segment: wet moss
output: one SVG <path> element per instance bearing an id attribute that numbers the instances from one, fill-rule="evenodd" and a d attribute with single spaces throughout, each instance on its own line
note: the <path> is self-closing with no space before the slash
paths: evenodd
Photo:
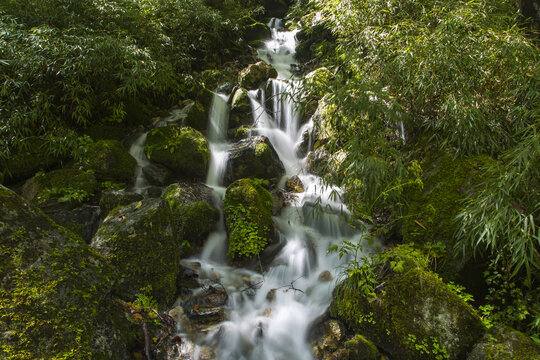
<path id="1" fill-rule="evenodd" d="M 485 330 L 478 314 L 443 282 L 438 276 L 424 268 L 424 260 L 419 252 L 407 246 L 400 246 L 384 255 L 385 261 L 378 264 L 372 269 L 378 281 L 373 293 L 366 294 L 363 290 L 363 279 L 360 273 L 346 279 L 336 287 L 330 313 L 339 319 L 356 332 L 364 334 L 378 346 L 397 360 L 420 359 L 462 359 L 482 335 Z"/>
<path id="2" fill-rule="evenodd" d="M 502 325 L 496 325 L 488 331 L 484 337 L 475 347 L 466 360 L 503 360 L 507 359 L 520 360 L 540 360 L 540 346 L 524 334 L 518 331 Z"/>
<path id="3" fill-rule="evenodd" d="M 145 152 L 151 160 L 166 166 L 172 170 L 178 172 L 187 177 L 203 178 L 206 174 L 207 169 L 210 157 L 210 153 L 207 140 L 200 132 L 194 129 L 187 127 L 168 126 L 154 129 L 148 133 L 147 140 L 145 147 Z"/>
<path id="4" fill-rule="evenodd" d="M 231 184 L 227 189 L 224 202 L 225 222 L 229 239 L 229 246 L 228 255 L 232 260 L 236 259 L 240 261 L 254 257 L 260 254 L 271 240 L 272 234 L 272 220 L 271 216 L 272 200 L 272 195 L 255 180 L 251 179 L 240 179 Z"/>

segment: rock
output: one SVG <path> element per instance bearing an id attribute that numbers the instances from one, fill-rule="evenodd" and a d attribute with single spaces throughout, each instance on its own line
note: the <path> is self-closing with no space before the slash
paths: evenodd
<path id="1" fill-rule="evenodd" d="M 283 207 L 285 202 L 285 196 L 282 190 L 280 189 L 274 189 L 271 191 L 272 199 L 272 215 L 274 216 L 278 214 Z"/>
<path id="2" fill-rule="evenodd" d="M 46 170 L 58 164 L 61 159 L 58 155 L 53 154 L 50 150 L 51 145 L 48 142 L 37 137 L 31 137 L 26 139 L 21 149 L 16 150 L 6 158 L 0 158 L 0 168 L 3 175 L 3 183 L 10 184 L 24 180 L 32 176 L 37 172 L 41 170 Z"/>
<path id="3" fill-rule="evenodd" d="M 72 354 L 94 359 L 127 359 L 127 338 L 131 335 L 126 332 L 128 325 L 121 312 L 114 308 L 111 295 L 113 269 L 104 259 L 72 232 L 57 225 L 36 208 L 27 204 L 22 198 L 7 188 L 0 186 L 0 327 L 0 353 L 11 358 L 26 359 L 67 358 Z"/>
<path id="4" fill-rule="evenodd" d="M 271 302 L 273 302 L 275 300 L 276 294 L 276 289 L 272 289 L 269 291 L 268 292 L 266 296 L 266 299 Z"/>
<path id="5" fill-rule="evenodd" d="M 328 320 L 322 324 L 322 332 L 318 338 L 312 343 L 313 347 L 313 352 L 316 359 L 326 360 L 327 359 L 348 359 L 349 350 L 343 349 L 343 341 L 345 338 L 345 330 L 339 322 L 335 320 Z M 317 326 L 321 328 L 321 325 Z"/>
<path id="6" fill-rule="evenodd" d="M 109 213 L 110 211 L 119 206 L 123 206 L 128 205 L 132 203 L 140 201 L 144 198 L 142 195 L 136 193 L 123 190 L 110 190 L 102 193 L 99 205 L 101 209 L 101 213 L 105 218 Z"/>
<path id="7" fill-rule="evenodd" d="M 58 224 L 72 231 L 83 239 L 87 243 L 89 243 L 97 230 L 100 220 L 101 210 L 99 206 L 94 206 L 85 204 L 75 207 L 67 203 L 57 203 L 56 206 L 41 207 L 42 211 Z"/>
<path id="8" fill-rule="evenodd" d="M 188 315 L 190 320 L 194 322 L 197 327 L 212 326 L 217 324 L 226 320 L 226 316 L 225 311 L 222 307 L 215 307 L 199 306 L 196 310 L 196 312 L 194 308 Z"/>
<path id="9" fill-rule="evenodd" d="M 250 90 L 256 89 L 262 84 L 269 78 L 273 78 L 277 77 L 277 71 L 262 61 L 260 61 L 255 64 L 251 64 L 240 72 L 238 82 L 240 87 Z"/>
<path id="10" fill-rule="evenodd" d="M 194 129 L 188 127 L 166 126 L 168 127 L 155 128 L 148 133 L 145 148 L 145 152 L 149 159 L 166 166 L 170 169 L 179 173 L 186 177 L 195 178 L 203 178 L 206 174 L 207 169 L 210 157 L 210 153 L 207 141 L 201 133 Z"/>
<path id="11" fill-rule="evenodd" d="M 518 331 L 502 325 L 497 325 L 489 329 L 480 342 L 476 344 L 472 352 L 468 355 L 467 360 L 504 360 L 508 359 L 523 360 L 540 360 L 540 346 L 534 342 L 526 335 Z"/>
<path id="12" fill-rule="evenodd" d="M 248 94 L 247 90 L 243 88 L 238 88 L 235 92 L 232 98 L 230 113 L 229 124 L 229 129 L 237 129 L 243 127 L 248 127 L 253 124 L 253 118 L 251 104 Z"/>
<path id="13" fill-rule="evenodd" d="M 312 139 L 311 130 L 307 129 L 302 133 L 302 138 L 300 142 L 297 145 L 297 149 L 296 149 L 298 157 L 305 157 L 312 148 Z"/>
<path id="14" fill-rule="evenodd" d="M 241 263 L 260 254 L 272 240 L 273 228 L 271 213 L 272 199 L 270 193 L 254 180 L 250 179 L 242 179 L 236 181 L 227 188 L 224 201 L 224 211 L 225 223 L 229 240 L 229 245 L 228 256 L 237 263 Z"/>
<path id="15" fill-rule="evenodd" d="M 167 202 L 161 199 L 148 199 L 115 209 L 103 221 L 90 245 L 94 248 L 116 268 L 116 283 L 114 289 L 118 295 L 127 300 L 132 300 L 141 289 L 149 285 L 152 287 L 152 295 L 159 303 L 168 304 L 173 301 L 176 290 L 176 278 L 179 267 L 180 253 L 180 245 L 176 240 L 174 232 L 172 212 Z"/>
<path id="16" fill-rule="evenodd" d="M 308 154 L 307 162 L 308 166 L 308 170 L 309 172 L 320 176 L 324 174 L 328 165 L 330 156 L 328 152 L 325 148 L 320 148 L 313 151 Z"/>
<path id="17" fill-rule="evenodd" d="M 25 199 L 36 204 L 42 204 L 50 200 L 54 202 L 64 202 L 79 203 L 93 196 L 97 186 L 96 178 L 93 174 L 77 169 L 59 169 L 46 173 L 37 175 L 26 181 L 22 188 L 22 194 Z"/>
<path id="18" fill-rule="evenodd" d="M 361 335 L 357 334 L 350 340 L 346 341 L 344 345 L 347 350 L 349 350 L 349 360 L 381 360 L 381 355 L 375 344 L 367 339 Z"/>
<path id="19" fill-rule="evenodd" d="M 234 145 L 230 153 L 224 180 L 225 184 L 230 184 L 237 179 L 246 178 L 257 178 L 271 180 L 275 182 L 284 174 L 284 167 L 276 152 L 267 138 L 262 136 L 255 136 L 241 141 Z"/>
<path id="20" fill-rule="evenodd" d="M 377 279 L 376 287 L 369 296 L 361 289 L 362 283 L 357 275 L 347 278 L 335 288 L 330 310 L 333 317 L 337 317 L 357 333 L 363 334 L 370 340 L 396 360 L 423 359 L 427 360 L 442 356 L 451 360 L 464 358 L 481 336 L 485 330 L 481 320 L 476 312 L 434 274 L 422 267 L 424 263 L 419 252 L 408 246 L 399 246 L 382 255 L 384 260 L 372 268 Z"/>
<path id="21" fill-rule="evenodd" d="M 328 282 L 333 280 L 333 277 L 330 271 L 326 270 L 322 272 L 321 272 L 318 277 L 318 280 L 324 282 Z"/>
<path id="22" fill-rule="evenodd" d="M 142 171 L 145 177 L 150 184 L 160 186 L 165 186 L 171 183 L 173 178 L 172 172 L 166 167 L 155 163 L 151 163 L 150 165 L 143 167 Z"/>
<path id="23" fill-rule="evenodd" d="M 213 207 L 213 194 L 211 189 L 205 185 L 186 182 L 182 182 L 169 185 L 164 191 L 162 196 L 169 204 L 172 210 L 175 227 L 178 241 L 185 247 L 189 247 L 200 248 L 209 233 L 213 228 L 219 217 L 219 213 L 217 209 Z M 183 249 L 184 253 L 190 249 Z"/>
<path id="24" fill-rule="evenodd" d="M 254 22 L 253 24 L 249 25 L 245 28 L 245 32 L 244 39 L 249 42 L 250 41 L 258 40 L 267 39 L 271 37 L 271 32 L 267 25 L 264 24 L 259 22 Z"/>
<path id="25" fill-rule="evenodd" d="M 206 131 L 208 123 L 208 113 L 205 107 L 199 102 L 195 102 L 191 107 L 188 112 L 186 117 L 184 120 L 184 126 L 188 126 L 201 132 Z"/>
<path id="26" fill-rule="evenodd" d="M 136 161 L 122 145 L 118 140 L 101 140 L 89 145 L 85 157 L 81 163 L 82 167 L 87 170 L 93 170 L 98 180 L 107 180 L 128 182 L 132 180 L 137 163 Z"/>
<path id="27" fill-rule="evenodd" d="M 285 185 L 285 189 L 290 192 L 299 193 L 303 193 L 304 189 L 303 184 L 300 178 L 296 175 L 286 181 Z"/>

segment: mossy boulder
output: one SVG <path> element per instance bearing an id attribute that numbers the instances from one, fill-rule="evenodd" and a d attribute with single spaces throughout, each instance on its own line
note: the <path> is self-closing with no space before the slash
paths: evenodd
<path id="1" fill-rule="evenodd" d="M 141 201 L 143 198 L 143 196 L 137 193 L 124 190 L 110 190 L 102 193 L 99 204 L 103 217 L 106 217 L 110 211 L 117 207 L 122 206 L 128 205 L 135 202 Z"/>
<path id="2" fill-rule="evenodd" d="M 262 61 L 260 61 L 254 64 L 251 64 L 240 72 L 238 80 L 239 86 L 248 90 L 257 89 L 261 85 L 268 79 L 277 77 L 277 71 L 273 68 Z"/>
<path id="3" fill-rule="evenodd" d="M 304 105 L 303 109 L 302 122 L 306 122 L 314 115 L 319 105 L 318 104 L 319 100 L 327 94 L 329 90 L 327 84 L 331 81 L 334 76 L 330 70 L 325 67 L 321 67 L 312 71 L 305 76 L 303 88 L 304 89 L 302 101 Z"/>
<path id="4" fill-rule="evenodd" d="M 188 111 L 184 120 L 184 125 L 192 128 L 202 132 L 206 131 L 208 123 L 208 112 L 204 105 L 197 101 L 190 107 Z"/>
<path id="5" fill-rule="evenodd" d="M 480 342 L 476 344 L 472 352 L 468 355 L 467 360 L 504 360 L 508 359 L 519 360 L 540 360 L 540 346 L 526 335 L 518 331 L 503 325 L 497 325 L 488 330 L 488 331 Z"/>
<path id="6" fill-rule="evenodd" d="M 465 265 L 464 261 L 454 256 L 455 235 L 457 227 L 455 219 L 462 208 L 464 200 L 472 194 L 483 180 L 482 167 L 493 161 L 485 156 L 478 156 L 464 159 L 456 158 L 450 153 L 433 153 L 422 163 L 423 173 L 422 180 L 424 184 L 423 189 L 414 187 L 405 194 L 408 206 L 407 215 L 403 217 L 401 231 L 404 243 L 413 242 L 418 245 L 442 243 L 446 249 L 446 256 L 439 261 L 439 272 L 446 278 L 452 279 L 459 270 Z"/>
<path id="7" fill-rule="evenodd" d="M 0 185 L 0 335 L 0 358 L 7 359 L 126 359 L 126 342 L 129 335 L 122 330 L 129 328 L 121 313 L 114 308 L 111 293 L 113 282 L 113 268 L 96 252 L 70 231 L 57 225 L 36 208 L 27 204 L 20 196 Z"/>
<path id="8" fill-rule="evenodd" d="M 176 291 L 176 279 L 180 257 L 180 244 L 176 241 L 171 210 L 167 202 L 161 199 L 147 199 L 142 201 L 114 209 L 105 219 L 92 241 L 91 245 L 116 268 L 114 292 L 125 300 L 133 300 L 136 294 L 149 285 L 152 287 L 152 296 L 159 302 L 163 304 L 169 304 L 173 302 Z"/>
<path id="9" fill-rule="evenodd" d="M 349 360 L 381 360 L 381 355 L 374 343 L 366 339 L 364 336 L 357 334 L 351 339 L 345 342 L 344 347 L 349 350 Z"/>
<path id="10" fill-rule="evenodd" d="M 245 27 L 245 32 L 244 39 L 249 42 L 249 41 L 253 41 L 257 40 L 266 39 L 271 37 L 271 32 L 267 25 L 264 24 L 259 22 L 255 22 Z"/>
<path id="11" fill-rule="evenodd" d="M 135 159 L 122 145 L 120 141 L 114 140 L 101 140 L 88 145 L 86 156 L 82 161 L 82 167 L 87 170 L 93 170 L 98 180 L 108 180 L 129 182 L 132 180 L 137 163 Z"/>
<path id="12" fill-rule="evenodd" d="M 58 169 L 50 172 L 38 174 L 25 182 L 22 189 L 23 197 L 28 201 L 38 204 L 42 204 L 49 200 L 61 202 L 73 202 L 77 203 L 88 199 L 93 196 L 97 186 L 97 182 L 94 174 L 78 169 Z"/>
<path id="13" fill-rule="evenodd" d="M 27 179 L 32 176 L 37 172 L 41 170 L 46 170 L 58 164 L 61 159 L 50 151 L 51 146 L 48 142 L 37 137 L 32 137 L 25 140 L 24 144 L 20 149 L 15 151 L 6 158 L 0 158 L 0 169 L 1 173 L 0 179 L 3 178 L 3 183 L 10 184 Z"/>
<path id="14" fill-rule="evenodd" d="M 439 357 L 447 359 L 463 359 L 482 336 L 485 330 L 480 318 L 473 308 L 465 302 L 435 274 L 426 269 L 424 261 L 420 253 L 408 246 L 399 246 L 382 255 L 382 260 L 370 268 L 367 273 L 375 282 L 372 287 L 366 287 L 365 277 L 360 274 L 349 277 L 339 284 L 334 291 L 331 307 L 331 314 L 341 320 L 356 333 L 363 334 L 391 356 L 395 360 L 430 360 Z"/>
<path id="15" fill-rule="evenodd" d="M 249 98 L 247 90 L 243 88 L 238 88 L 235 92 L 232 98 L 230 113 L 229 124 L 229 129 L 236 129 L 243 126 L 249 126 L 253 124 L 253 118 L 252 113 L 251 102 Z"/>
<path id="16" fill-rule="evenodd" d="M 149 159 L 166 166 L 170 169 L 186 177 L 193 178 L 203 178 L 206 174 L 208 165 L 210 158 L 210 152 L 207 140 L 199 131 L 189 127 L 168 126 L 166 127 L 156 128 L 149 132 L 147 138 L 145 148 L 145 152 Z"/>
<path id="17" fill-rule="evenodd" d="M 224 201 L 224 211 L 225 223 L 229 240 L 228 257 L 237 263 L 241 263 L 260 254 L 272 240 L 273 232 L 273 226 L 271 214 L 272 204 L 272 195 L 258 183 L 258 181 L 251 179 L 241 179 L 236 181 L 227 188 Z"/>
<path id="18" fill-rule="evenodd" d="M 268 139 L 262 136 L 255 136 L 240 141 L 236 143 L 230 153 L 224 180 L 226 184 L 230 184 L 235 180 L 248 177 L 265 179 L 277 182 L 284 173 L 284 167 L 276 152 Z"/>
<path id="19" fill-rule="evenodd" d="M 169 185 L 163 192 L 162 197 L 169 203 L 173 215 L 177 239 L 183 246 L 183 253 L 187 255 L 190 254 L 192 249 L 202 247 L 203 242 L 219 218 L 219 211 L 212 204 L 213 200 L 212 190 L 205 185 L 201 184 L 183 182 Z"/>

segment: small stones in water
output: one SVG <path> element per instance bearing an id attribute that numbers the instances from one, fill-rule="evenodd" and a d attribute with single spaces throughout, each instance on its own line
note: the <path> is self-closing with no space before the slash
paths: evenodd
<path id="1" fill-rule="evenodd" d="M 272 289 L 267 293 L 266 298 L 267 300 L 271 302 L 275 300 L 275 297 L 276 289 Z"/>
<path id="2" fill-rule="evenodd" d="M 263 313 L 263 316 L 266 317 L 270 317 L 270 316 L 272 313 L 272 309 L 273 308 L 269 307 L 265 309 Z"/>
<path id="3" fill-rule="evenodd" d="M 318 280 L 322 282 L 328 282 L 333 280 L 333 277 L 329 270 L 325 270 L 319 274 Z"/>
<path id="4" fill-rule="evenodd" d="M 296 175 L 287 180 L 287 181 L 285 185 L 286 190 L 292 192 L 297 193 L 301 193 L 305 192 L 303 184 L 299 177 Z"/>

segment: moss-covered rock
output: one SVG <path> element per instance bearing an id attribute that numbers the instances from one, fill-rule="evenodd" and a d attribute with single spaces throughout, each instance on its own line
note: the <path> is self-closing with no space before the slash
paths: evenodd
<path id="1" fill-rule="evenodd" d="M 266 39 L 271 37 L 271 33 L 270 30 L 267 25 L 264 24 L 259 22 L 254 22 L 246 27 L 245 29 L 245 33 L 244 38 L 246 41 L 252 41 L 257 40 Z"/>
<path id="2" fill-rule="evenodd" d="M 236 129 L 243 126 L 249 126 L 253 124 L 253 120 L 251 104 L 248 94 L 247 90 L 243 88 L 238 88 L 235 92 L 232 99 L 230 112 L 229 123 L 229 129 Z"/>
<path id="3" fill-rule="evenodd" d="M 498 325 L 488 330 L 484 337 L 474 348 L 467 358 L 467 360 L 504 360 L 508 359 L 517 360 L 540 360 L 540 346 L 524 334 L 520 332 L 505 326 Z"/>
<path id="4" fill-rule="evenodd" d="M 163 199 L 147 199 L 142 201 L 114 209 L 107 217 L 99 228 L 92 242 L 91 246 L 104 256 L 116 269 L 114 291 L 125 300 L 131 300 L 146 286 L 151 285 L 153 297 L 162 304 L 168 304 L 173 301 L 176 290 L 176 279 L 180 257 L 180 246 L 175 238 L 171 208 Z"/>
<path id="5" fill-rule="evenodd" d="M 190 108 L 184 120 L 184 125 L 191 127 L 197 130 L 202 132 L 206 131 L 208 122 L 208 114 L 207 110 L 204 105 L 199 102 L 195 102 Z"/>
<path id="6" fill-rule="evenodd" d="M 141 201 L 143 198 L 143 196 L 137 193 L 123 190 L 110 190 L 102 193 L 99 204 L 103 217 L 106 217 L 110 211 L 117 207 L 122 206 L 128 205 L 135 202 Z"/>
<path id="7" fill-rule="evenodd" d="M 455 218 L 462 207 L 462 201 L 472 194 L 483 179 L 481 168 L 492 160 L 484 155 L 466 159 L 454 158 L 450 153 L 436 153 L 431 155 L 422 163 L 424 189 L 412 188 L 406 195 L 408 207 L 407 214 L 403 219 L 401 230 L 404 242 L 413 242 L 419 245 L 430 243 L 443 243 L 447 251 L 443 261 L 439 261 L 439 271 L 444 277 L 453 278 L 455 272 L 460 270 L 465 263 L 453 256 L 454 252 L 456 225 Z"/>
<path id="8" fill-rule="evenodd" d="M 119 359 L 126 357 L 126 335 L 120 330 L 128 327 L 120 312 L 113 308 L 111 293 L 113 270 L 102 257 L 73 233 L 57 225 L 35 208 L 27 204 L 23 199 L 7 188 L 0 186 L 0 335 L 0 358 L 7 359 Z"/>
<path id="9" fill-rule="evenodd" d="M 32 137 L 25 140 L 24 146 L 18 151 L 12 154 L 6 159 L 0 158 L 0 169 L 3 179 L 3 183 L 10 184 L 27 179 L 32 176 L 37 172 L 41 170 L 46 170 L 54 166 L 59 163 L 60 158 L 50 151 L 50 144 L 46 141 L 37 137 Z"/>
<path id="10" fill-rule="evenodd" d="M 97 186 L 97 182 L 95 176 L 91 173 L 77 169 L 58 169 L 50 172 L 38 174 L 25 182 L 22 191 L 23 196 L 26 200 L 37 204 L 41 204 L 49 200 L 64 202 L 81 202 L 88 199 L 93 196 Z"/>
<path id="11" fill-rule="evenodd" d="M 93 171 L 99 180 L 115 180 L 128 182 L 132 180 L 137 163 L 136 161 L 122 145 L 118 140 L 101 140 L 94 143 L 90 144 L 81 165 L 84 169 Z"/>
<path id="12" fill-rule="evenodd" d="M 168 126 L 166 127 L 156 128 L 149 132 L 147 138 L 145 147 L 145 151 L 149 159 L 158 163 L 162 164 L 186 177 L 197 178 L 203 178 L 206 174 L 207 169 L 210 157 L 210 153 L 207 140 L 200 132 L 194 129 L 187 127 Z"/>
<path id="13" fill-rule="evenodd" d="M 381 355 L 374 343 L 366 339 L 364 336 L 357 334 L 351 339 L 345 342 L 344 347 L 349 350 L 349 360 L 381 360 Z"/>
<path id="14" fill-rule="evenodd" d="M 183 254 L 189 255 L 192 248 L 201 248 L 204 240 L 214 226 L 219 217 L 219 213 L 217 209 L 212 206 L 212 190 L 205 185 L 192 183 L 183 182 L 169 185 L 163 192 L 162 196 L 170 205 L 173 215 L 177 238 L 183 246 Z"/>
<path id="15" fill-rule="evenodd" d="M 229 245 L 228 256 L 235 261 L 239 263 L 248 259 L 259 255 L 272 240 L 273 228 L 271 213 L 272 205 L 272 195 L 256 181 L 252 179 L 239 179 L 227 188 L 224 203 L 224 210 L 225 222 L 229 239 Z"/>
<path id="16" fill-rule="evenodd" d="M 238 179 L 251 177 L 272 180 L 277 182 L 284 173 L 284 167 L 276 152 L 267 138 L 262 136 L 256 136 L 242 140 L 236 144 L 231 151 L 229 156 L 228 165 L 224 178 L 225 183 L 229 184 Z"/>
<path id="17" fill-rule="evenodd" d="M 268 79 L 277 77 L 277 71 L 273 68 L 262 61 L 260 61 L 254 64 L 251 64 L 240 72 L 238 82 L 240 87 L 244 88 L 249 90 L 256 89 Z"/>
<path id="18" fill-rule="evenodd" d="M 439 357 L 447 359 L 462 359 L 483 334 L 485 329 L 477 313 L 434 274 L 424 268 L 424 261 L 419 252 L 407 246 L 400 246 L 383 255 L 383 260 L 367 270 L 368 277 L 373 277 L 376 281 L 372 289 L 365 286 L 365 276 L 358 274 L 346 279 L 336 287 L 331 306 L 331 314 L 339 319 L 356 332 L 364 335 L 396 360 L 406 360 L 435 359 Z"/>

